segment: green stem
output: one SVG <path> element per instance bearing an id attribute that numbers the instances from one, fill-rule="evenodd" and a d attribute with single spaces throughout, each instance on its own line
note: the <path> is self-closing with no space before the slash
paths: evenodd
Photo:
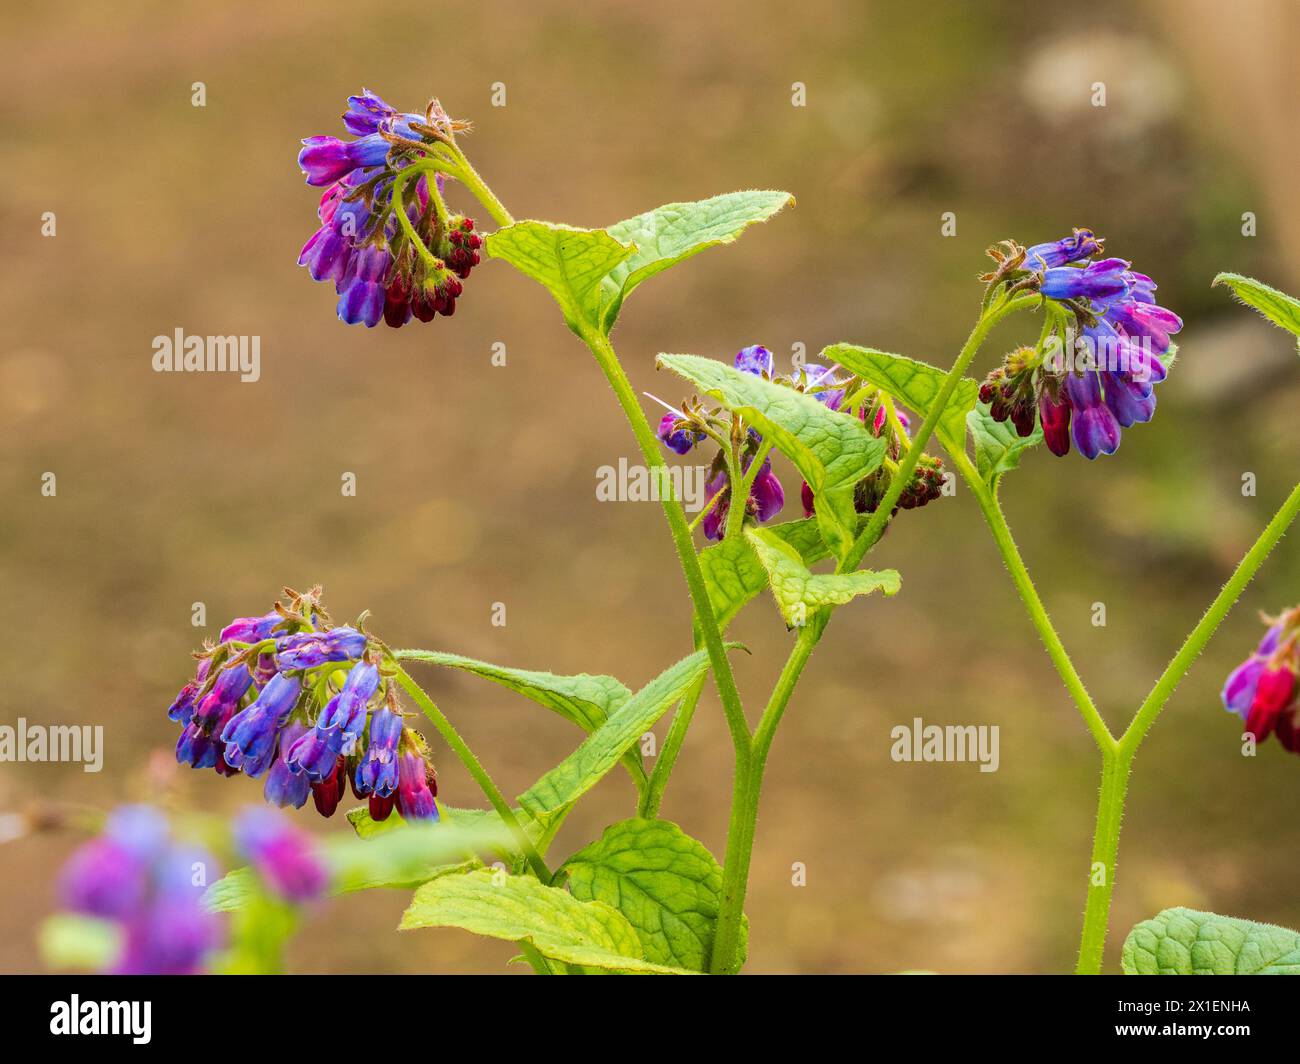
<path id="1" fill-rule="evenodd" d="M 1102 756 L 1102 769 L 1085 912 L 1076 970 L 1077 974 L 1097 974 L 1101 971 L 1108 928 L 1110 907 L 1115 879 L 1120 830 L 1132 760 L 1131 755 L 1107 749 Z"/>
<path id="2" fill-rule="evenodd" d="M 917 462 L 941 418 L 966 368 L 973 360 L 990 331 L 1004 318 L 1017 311 L 1038 305 L 1042 301 L 1038 295 L 1008 299 L 984 311 L 962 348 L 899 466 L 883 499 L 837 571 L 850 572 L 855 570 L 865 555 L 880 538 L 896 504 L 910 481 Z"/>
<path id="3" fill-rule="evenodd" d="M 671 483 L 665 478 L 668 489 L 661 501 L 692 601 L 739 762 L 742 758 L 747 761 L 750 735 L 733 672 L 726 653 L 683 508 L 671 490 Z M 658 439 L 646 418 L 645 414 L 608 338 L 597 331 L 584 329 L 580 334 L 601 367 L 632 429 L 648 468 L 655 469 L 663 464 Z"/>
<path id="4" fill-rule="evenodd" d="M 462 150 L 458 146 L 453 149 L 457 157 L 455 177 L 459 178 L 484 206 L 497 224 L 502 227 L 514 224 L 513 217 L 474 168 Z"/>
<path id="5" fill-rule="evenodd" d="M 685 695 L 675 714 L 647 785 L 643 791 L 637 815 L 646 819 L 657 819 L 663 794 L 669 780 L 694 715 L 706 678 L 702 676 Z"/>
<path id="6" fill-rule="evenodd" d="M 1000 506 L 995 489 L 986 485 L 964 452 L 951 454 L 955 465 L 969 486 L 979 505 L 1019 595 L 1067 690 L 1077 705 L 1086 725 L 1103 754 L 1116 751 L 1116 741 L 1100 714 L 1062 642 L 1038 593 L 1015 543 Z"/>
<path id="7" fill-rule="evenodd" d="M 509 803 L 471 749 L 425 691 L 420 687 L 394 658 L 392 662 L 398 682 L 431 721 L 451 750 L 459 758 L 514 836 L 517 844 L 541 882 L 550 884 L 551 874 L 544 860 L 528 838 Z"/>
<path id="8" fill-rule="evenodd" d="M 766 760 L 778 725 L 802 673 L 824 630 L 824 616 L 819 612 L 802 628 L 754 733 L 750 756 L 742 770 L 739 764 L 733 787 L 732 807 L 723 866 L 723 881 L 710 966 L 712 973 L 731 973 L 739 967 L 740 933 L 749 872 L 756 833 L 758 808 Z"/>

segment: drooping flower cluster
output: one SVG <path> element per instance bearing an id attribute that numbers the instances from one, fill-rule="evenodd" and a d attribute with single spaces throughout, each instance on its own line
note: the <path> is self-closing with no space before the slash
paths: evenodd
<path id="1" fill-rule="evenodd" d="M 852 374 L 841 373 L 838 369 L 807 362 L 787 375 L 776 375 L 772 352 L 759 344 L 739 350 L 733 362 L 738 370 L 815 397 L 829 409 L 870 422 L 875 436 L 888 436 L 889 443 L 885 461 L 854 488 L 857 513 L 873 513 L 890 486 L 900 455 L 909 446 L 907 413 L 895 410 L 887 397 Z M 676 454 L 685 455 L 706 438 L 730 438 L 739 451 L 741 467 L 747 474 L 763 443 L 761 435 L 736 417 L 691 399 L 679 408 L 669 407 L 658 427 L 658 438 Z M 707 539 L 722 539 L 730 500 L 730 487 L 726 454 L 720 448 L 711 466 L 705 494 L 710 506 L 702 522 Z M 941 495 L 944 476 L 941 459 L 923 454 L 894 510 L 923 506 Z M 784 492 L 768 457 L 753 478 L 746 513 L 762 523 L 777 514 L 784 504 Z M 816 512 L 812 487 L 804 481 L 801 492 L 805 518 Z"/>
<path id="2" fill-rule="evenodd" d="M 1273 733 L 1288 751 L 1300 754 L 1300 692 L 1295 679 L 1300 669 L 1300 606 L 1287 611 L 1278 619 L 1269 619 L 1270 626 L 1253 654 L 1229 675 L 1222 691 L 1222 698 L 1225 708 L 1241 717 L 1247 731 L 1260 743 Z"/>
<path id="3" fill-rule="evenodd" d="M 121 948 L 107 967 L 111 974 L 193 974 L 202 970 L 207 958 L 222 945 L 224 928 L 220 918 L 201 903 L 205 884 L 216 879 L 216 865 L 206 853 L 173 840 L 166 822 L 158 812 L 146 806 L 126 806 L 111 814 L 101 835 L 80 847 L 65 865 L 60 882 L 60 902 L 66 910 L 112 922 L 121 932 Z"/>
<path id="4" fill-rule="evenodd" d="M 1154 302 L 1155 284 L 1147 275 L 1133 272 L 1127 260 L 1101 257 L 1104 242 L 1087 229 L 1078 229 L 1068 238 L 1024 248 L 1010 241 L 989 251 L 998 267 L 984 277 L 992 289 L 1006 284 L 1008 292 L 1040 292 L 1048 302 L 1049 323 L 1038 345 L 1015 350 L 984 380 L 979 395 L 997 421 L 1011 421 L 1020 437 L 1028 437 L 1040 423 L 1048 449 L 1060 457 L 1069 452 L 1071 441 L 1087 459 L 1116 452 L 1123 429 L 1151 420 L 1155 406 L 1154 386 L 1164 380 L 1172 358 L 1170 337 L 1182 328 L 1181 318 Z"/>
<path id="5" fill-rule="evenodd" d="M 469 217 L 450 214 L 442 198 L 443 173 L 435 173 L 429 160 L 436 145 L 454 145 L 454 133 L 466 127 L 450 118 L 434 100 L 424 114 L 400 113 L 367 89 L 349 98 L 343 124 L 358 138 L 348 142 L 328 135 L 305 138 L 298 160 L 309 185 L 326 186 L 317 211 L 320 227 L 305 244 L 298 259 L 316 281 L 333 281 L 338 295 L 338 316 L 347 323 L 374 327 L 380 319 L 397 328 L 414 318 L 428 323 L 436 314 L 451 316 L 471 270 L 479 263 L 482 241 Z"/>
<path id="6" fill-rule="evenodd" d="M 385 671 L 382 646 L 354 626 L 333 626 L 320 602 L 320 588 L 301 594 L 285 589 L 290 601 L 262 616 L 237 619 L 221 631 L 218 645 L 203 648 L 195 678 L 183 687 L 167 713 L 183 727 L 176 749 L 178 762 L 228 775 L 265 776 L 264 796 L 273 805 L 302 807 L 310 792 L 318 812 L 327 817 L 334 813 L 349 783 L 358 798 L 368 798 L 372 818 L 383 821 L 395 806 L 406 819 L 438 819 L 435 776 L 421 734 L 405 725 L 394 686 Z"/>

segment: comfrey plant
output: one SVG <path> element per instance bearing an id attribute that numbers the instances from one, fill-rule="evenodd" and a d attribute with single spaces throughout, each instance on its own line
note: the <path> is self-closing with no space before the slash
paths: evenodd
<path id="1" fill-rule="evenodd" d="M 218 966 L 225 970 L 270 970 L 285 932 L 284 910 L 320 893 L 393 886 L 415 889 L 401 928 L 454 927 L 514 942 L 535 972 L 734 973 L 744 964 L 749 931 L 743 911 L 764 775 L 773 740 L 799 681 L 837 608 L 865 595 L 900 591 L 900 575 L 861 566 L 900 511 L 926 506 L 961 478 L 977 501 L 1027 612 L 1099 749 L 1103 771 L 1077 970 L 1101 970 L 1127 781 L 1138 746 L 1184 674 L 1300 510 L 1300 485 L 1261 534 L 1120 735 L 1109 730 L 1066 652 L 1013 541 L 997 496 L 1003 479 L 1039 441 L 1057 456 L 1114 454 L 1124 429 L 1153 419 L 1156 388 L 1172 367 L 1181 319 L 1155 302 L 1156 285 L 1086 230 L 1028 248 L 1009 240 L 993 249 L 976 324 L 949 371 L 861 345 L 834 343 L 816 361 L 780 374 L 768 349 L 752 344 L 727 361 L 662 353 L 656 364 L 683 379 L 685 395 L 646 414 L 610 339 L 627 298 L 648 279 L 773 217 L 792 201 L 783 191 L 745 191 L 661 207 L 598 230 L 513 218 L 471 165 L 457 139 L 469 129 L 433 101 L 421 112 L 399 112 L 369 90 L 349 99 L 343 122 L 353 138 L 309 137 L 298 159 L 309 183 L 326 189 L 301 260 L 315 279 L 334 281 L 344 322 L 396 326 L 451 313 L 479 257 L 506 262 L 544 287 L 608 381 L 646 464 L 660 476 L 662 508 L 692 603 L 691 652 L 634 692 L 610 675 L 560 675 L 498 666 L 441 651 L 392 649 L 358 623 L 335 627 L 314 589 L 229 626 L 198 654 L 199 665 L 168 713 L 182 728 L 176 756 L 195 767 L 261 779 L 268 802 L 333 814 L 348 787 L 367 802 L 347 813 L 357 838 L 331 840 L 313 873 L 305 845 L 251 819 L 235 833 L 250 864 L 207 890 L 207 909 L 228 913 L 247 930 Z M 576 750 L 511 801 L 407 668 L 410 662 L 458 669 L 498 684 L 568 719 L 588 734 Z M 1274 927 L 1173 909 L 1135 928 L 1124 950 L 1125 971 L 1292 968 L 1300 936 Z M 734 750 L 730 820 L 722 861 L 658 811 L 706 682 L 716 686 Z M 1223 698 L 1254 736 L 1294 745 L 1296 611 L 1280 617 L 1254 656 L 1230 677 Z M 789 654 L 756 718 L 745 711 L 728 656 L 727 629 L 742 608 L 768 591 L 790 636 Z M 618 765 L 631 777 L 636 803 L 599 838 L 556 863 L 548 851 L 571 808 Z M 403 714 L 398 691 L 420 709 L 484 794 L 489 810 L 439 804 L 428 745 Z M 966 375 L 995 326 L 1018 313 L 1041 315 L 1038 342 L 1012 351 L 981 382 Z M 675 494 L 664 454 L 689 455 L 708 448 L 707 504 L 693 527 Z M 1244 277 L 1221 275 L 1241 299 L 1300 336 L 1300 302 Z M 799 477 L 803 518 L 773 524 L 787 497 L 772 461 L 780 455 Z M 487 235 L 448 206 L 447 195 L 470 194 L 497 226 Z M 666 735 L 652 767 L 640 753 L 640 737 L 671 713 Z M 200 961 L 196 949 L 172 965 L 189 970 Z"/>

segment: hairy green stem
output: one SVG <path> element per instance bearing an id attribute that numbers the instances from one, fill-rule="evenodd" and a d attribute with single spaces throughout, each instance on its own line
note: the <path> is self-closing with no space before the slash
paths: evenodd
<path id="1" fill-rule="evenodd" d="M 701 634 L 707 651 L 737 756 L 737 762 L 748 759 L 750 733 L 730 663 L 727 656 L 682 505 L 671 489 L 671 482 L 664 478 L 667 489 L 661 502 L 688 587 Z M 592 352 L 605 375 L 632 429 L 647 466 L 652 469 L 663 465 L 659 442 L 645 414 L 608 338 L 596 330 L 584 330 L 580 335 Z"/>
<path id="2" fill-rule="evenodd" d="M 1076 970 L 1077 974 L 1100 974 L 1108 929 L 1110 908 L 1115 878 L 1120 831 L 1132 761 L 1131 755 L 1114 750 L 1105 750 L 1102 755 L 1102 770 L 1083 924 Z"/>
<path id="3" fill-rule="evenodd" d="M 513 217 L 474 168 L 462 150 L 457 146 L 453 148 L 456 158 L 454 176 L 461 180 L 483 205 L 497 224 L 502 227 L 514 224 Z"/>
<path id="4" fill-rule="evenodd" d="M 398 682 L 435 726 L 451 750 L 459 758 L 514 836 L 517 844 L 540 881 L 550 884 L 551 874 L 544 860 L 527 836 L 510 805 L 476 756 L 451 723 L 422 688 L 414 680 L 394 658 L 392 662 Z"/>
<path id="5" fill-rule="evenodd" d="M 638 813 L 641 818 L 657 819 L 663 795 L 696 710 L 706 677 L 702 676 L 691 687 L 677 709 L 647 785 L 642 792 Z"/>

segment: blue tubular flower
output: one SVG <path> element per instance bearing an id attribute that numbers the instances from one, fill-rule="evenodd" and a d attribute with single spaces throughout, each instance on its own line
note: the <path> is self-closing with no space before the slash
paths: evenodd
<path id="1" fill-rule="evenodd" d="M 235 664 L 221 670 L 211 691 L 196 704 L 193 715 L 196 722 L 203 726 L 214 725 L 217 720 L 229 717 L 230 713 L 238 704 L 253 682 L 253 676 L 243 664 Z"/>
<path id="2" fill-rule="evenodd" d="M 297 702 L 302 684 L 300 677 L 279 673 L 271 680 L 251 705 L 230 719 L 220 734 L 226 744 L 225 759 L 228 764 L 242 769 L 246 775 L 255 778 L 265 771 L 274 755 L 277 736 Z"/>
<path id="3" fill-rule="evenodd" d="M 305 724 L 291 720 L 280 733 L 277 755 L 268 772 L 264 788 L 264 799 L 274 806 L 301 808 L 305 803 L 309 793 L 311 781 L 305 774 L 293 771 L 286 762 L 286 753 L 308 730 Z"/>
<path id="4" fill-rule="evenodd" d="M 182 688 L 168 710 L 169 719 L 180 723 L 184 726 L 189 724 L 194 712 L 196 698 L 208 675 L 211 663 L 210 658 L 205 658 L 199 662 L 195 678 Z"/>
<path id="5" fill-rule="evenodd" d="M 1071 374 L 1066 377 L 1065 388 L 1073 410 L 1071 430 L 1074 444 L 1085 457 L 1093 460 L 1099 454 L 1113 454 L 1120 443 L 1120 426 L 1111 410 L 1104 402 L 1099 377 L 1095 371 L 1086 371 L 1081 375 Z"/>
<path id="6" fill-rule="evenodd" d="M 1255 697 L 1259 682 L 1267 668 L 1269 659 L 1277 649 L 1283 629 L 1282 623 L 1275 623 L 1268 630 L 1258 645 L 1256 651 L 1230 674 L 1225 682 L 1221 696 L 1225 709 L 1238 715 L 1245 721 Z"/>
<path id="7" fill-rule="evenodd" d="M 325 708 L 318 723 L 318 728 L 337 733 L 339 738 L 339 751 L 345 754 L 351 754 L 366 725 L 368 703 L 378 690 L 380 679 L 379 669 L 374 665 L 362 660 L 352 667 L 340 692 Z"/>
<path id="8" fill-rule="evenodd" d="M 1076 229 L 1071 236 L 1056 241 L 1034 245 L 1025 250 L 1024 268 L 1031 270 L 1043 270 L 1066 265 L 1089 257 L 1102 251 L 1104 240 L 1096 237 L 1090 229 Z"/>
<path id="9" fill-rule="evenodd" d="M 306 732 L 289 747 L 284 759 L 290 771 L 304 775 L 310 783 L 321 782 L 333 772 L 340 753 L 338 733 L 331 734 L 318 726 Z"/>
<path id="10" fill-rule="evenodd" d="M 284 637 L 276 642 L 276 662 L 279 670 L 292 670 L 313 668 L 326 663 L 354 660 L 360 657 L 366 647 L 366 636 L 348 625 L 321 632 L 306 632 Z"/>
<path id="11" fill-rule="evenodd" d="M 356 770 L 355 785 L 359 795 L 377 794 L 381 797 L 387 797 L 395 791 L 398 781 L 396 758 L 398 747 L 403 731 L 402 717 L 388 707 L 384 707 L 373 713 L 370 724 L 369 744 Z"/>
<path id="12" fill-rule="evenodd" d="M 359 168 L 377 167 L 385 164 L 391 145 L 378 131 L 347 143 L 332 136 L 313 136 L 303 140 L 304 147 L 299 154 L 298 162 L 306 176 L 308 185 L 328 186 L 346 177 Z"/>
<path id="13" fill-rule="evenodd" d="M 361 136 L 377 132 L 383 120 L 391 118 L 398 112 L 370 89 L 363 89 L 360 94 L 348 97 L 348 109 L 343 116 L 345 127 L 354 135 Z"/>
<path id="14" fill-rule="evenodd" d="M 1081 298 L 1092 300 L 1110 300 L 1127 294 L 1131 286 L 1129 269 L 1130 263 L 1118 258 L 1111 258 L 1091 263 L 1081 269 L 1071 266 L 1051 268 L 1044 271 L 1040 289 L 1044 296 L 1058 300 L 1065 300 Z"/>
<path id="15" fill-rule="evenodd" d="M 687 420 L 685 414 L 671 410 L 661 418 L 657 431 L 658 438 L 671 450 L 680 455 L 685 455 L 706 438 L 705 433 L 691 430 L 687 428 L 674 429 L 678 423 Z"/>
<path id="16" fill-rule="evenodd" d="M 250 808 L 240 815 L 234 827 L 236 844 L 271 891 L 287 901 L 298 904 L 317 899 L 323 895 L 328 884 L 328 870 L 316 854 L 310 837 L 287 822 L 280 816 L 264 808 Z"/>
<path id="17" fill-rule="evenodd" d="M 774 360 L 770 351 L 761 345 L 752 345 L 739 351 L 735 357 L 734 364 L 736 369 L 749 373 L 770 378 L 773 374 L 774 368 Z"/>

